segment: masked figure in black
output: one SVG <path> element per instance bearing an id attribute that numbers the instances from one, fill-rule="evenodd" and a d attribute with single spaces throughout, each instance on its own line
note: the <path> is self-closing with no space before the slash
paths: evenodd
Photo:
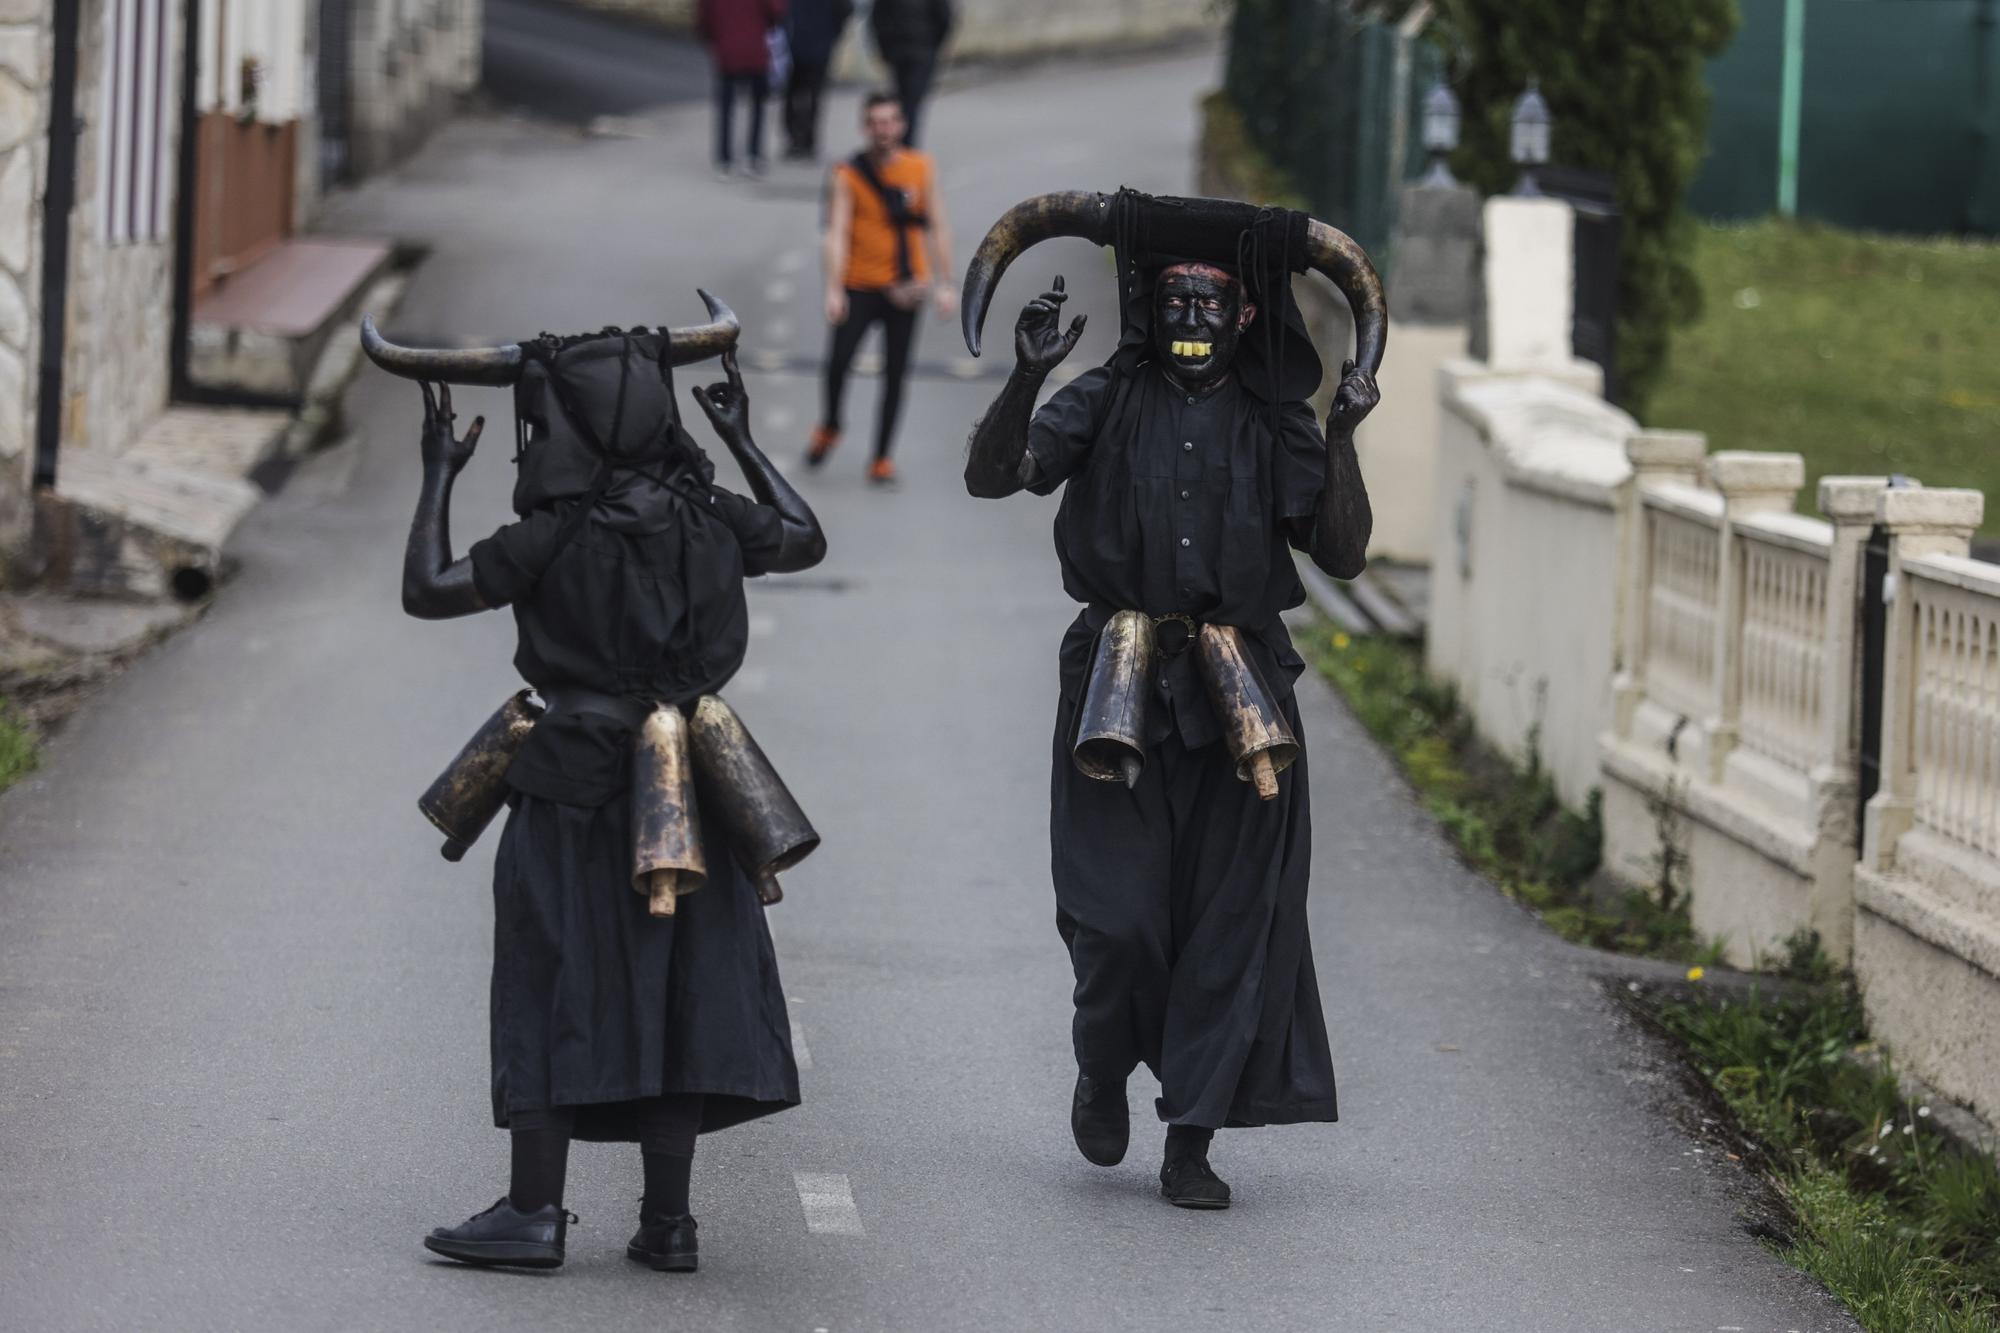
<path id="1" fill-rule="evenodd" d="M 1115 354 L 1034 408 L 1039 389 L 1081 336 L 1083 316 L 1062 327 L 1063 278 L 1023 310 L 1015 330 L 1016 369 L 973 433 L 965 473 L 972 495 L 1063 492 L 1055 538 L 1066 590 L 1085 607 L 1061 644 L 1050 832 L 1058 927 L 1075 968 L 1073 1137 L 1086 1159 L 1107 1167 L 1122 1160 L 1130 1136 L 1126 1076 L 1142 1062 L 1161 1080 L 1158 1115 L 1167 1123 L 1161 1193 L 1183 1208 L 1226 1208 L 1231 1192 L 1207 1162 L 1215 1129 L 1336 1119 L 1335 1082 L 1307 932 L 1310 831 L 1307 768 L 1291 686 L 1303 667 L 1279 615 L 1304 600 L 1291 549 L 1340 579 L 1360 573 L 1372 520 L 1353 445 L 1353 429 L 1373 407 L 1387 319 L 1380 286 L 1365 256 L 1344 234 L 1300 214 L 1220 201 L 1153 198 L 1130 192 L 1039 196 L 996 222 L 967 272 L 963 311 L 968 344 L 976 354 L 983 317 L 1001 273 L 1029 244 L 1069 234 L 1116 246 L 1124 326 Z M 1291 274 L 1311 266 L 1332 278 L 1350 300 L 1358 336 L 1322 436 L 1308 404 L 1322 369 L 1290 294 Z M 1089 737 L 1103 734 L 1101 699 L 1117 698 L 1132 729 L 1117 763 L 1086 765 Z M 1232 750 L 1248 719 L 1263 726 L 1270 753 Z M 1131 683 L 1117 696 L 1119 662 Z"/>
<path id="2" fill-rule="evenodd" d="M 710 297 L 711 323 L 691 329 L 604 333 L 467 352 L 394 347 L 366 326 L 363 343 L 385 369 L 424 381 L 423 484 L 404 563 L 403 604 L 411 615 L 436 620 L 511 605 L 519 632 L 516 667 L 548 705 L 505 771 L 509 810 L 497 855 L 491 1015 L 493 1117 L 512 1134 L 511 1189 L 491 1208 L 425 1239 L 430 1250 L 466 1262 L 555 1268 L 564 1258 L 563 1186 L 570 1139 L 640 1143 L 645 1195 L 628 1255 L 659 1270 L 694 1270 L 697 1248 L 687 1192 L 696 1135 L 797 1105 L 800 1097 L 784 996 L 759 895 L 735 861 L 718 819 L 700 820 L 708 879 L 669 916 L 654 915 L 633 884 L 633 733 L 657 706 L 682 710 L 729 679 L 743 662 L 748 634 L 744 579 L 813 567 L 826 547 L 814 514 L 751 440 L 746 394 L 733 360 L 736 318 Z M 473 455 L 483 421 L 455 435 L 448 382 L 514 385 L 517 425 L 516 519 L 455 559 L 447 520 L 453 480 Z M 693 391 L 704 413 L 741 467 L 752 495 L 745 498 L 714 483 L 714 467 L 679 422 L 671 369 L 722 352 L 726 379 Z"/>

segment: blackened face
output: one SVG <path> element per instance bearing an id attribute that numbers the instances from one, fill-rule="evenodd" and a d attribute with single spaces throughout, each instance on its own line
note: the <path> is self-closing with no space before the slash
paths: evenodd
<path id="1" fill-rule="evenodd" d="M 1242 329 L 1255 317 L 1255 306 L 1244 301 L 1240 281 L 1219 268 L 1198 263 L 1173 266 L 1162 273 L 1155 291 L 1154 352 L 1178 382 L 1199 389 L 1218 382 L 1231 368 Z"/>

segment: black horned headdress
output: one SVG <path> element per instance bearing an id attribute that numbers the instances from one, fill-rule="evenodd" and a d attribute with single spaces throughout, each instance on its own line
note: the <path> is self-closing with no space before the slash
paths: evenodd
<path id="1" fill-rule="evenodd" d="M 1347 234 L 1300 211 L 1228 200 L 1155 196 L 1123 188 L 1112 194 L 1072 191 L 1043 194 L 1018 203 L 993 224 L 967 267 L 961 310 L 966 346 L 977 357 L 990 300 L 1007 268 L 1036 243 L 1060 237 L 1077 237 L 1116 249 L 1123 329 L 1111 365 L 1127 372 L 1148 354 L 1153 286 L 1161 270 L 1178 263 L 1197 262 L 1223 267 L 1244 282 L 1247 295 L 1266 313 L 1240 350 L 1244 384 L 1274 404 L 1309 397 L 1320 382 L 1320 362 L 1290 294 L 1290 276 L 1311 269 L 1328 278 L 1347 300 L 1355 325 L 1355 364 L 1372 374 L 1379 370 L 1386 345 L 1387 309 L 1382 283 L 1365 251 Z"/>
<path id="2" fill-rule="evenodd" d="M 367 318 L 360 329 L 363 348 L 378 366 L 403 378 L 514 389 L 518 476 L 513 506 L 520 513 L 573 497 L 606 495 L 618 476 L 639 473 L 671 486 L 706 486 L 713 467 L 681 426 L 671 370 L 733 351 L 741 329 L 734 311 L 709 292 L 700 291 L 710 322 L 685 328 L 615 328 L 562 338 L 549 335 L 496 347 L 416 348 L 390 343 Z"/>

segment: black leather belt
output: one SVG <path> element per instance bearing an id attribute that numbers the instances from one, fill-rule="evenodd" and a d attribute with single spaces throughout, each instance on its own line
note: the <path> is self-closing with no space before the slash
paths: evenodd
<path id="1" fill-rule="evenodd" d="M 536 690 L 547 705 L 550 714 L 592 714 L 615 719 L 632 728 L 640 726 L 653 710 L 652 703 L 627 696 L 614 695 L 576 686 L 563 686 Z"/>

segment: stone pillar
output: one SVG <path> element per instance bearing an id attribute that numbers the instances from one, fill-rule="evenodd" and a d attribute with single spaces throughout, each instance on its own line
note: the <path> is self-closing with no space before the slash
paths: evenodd
<path id="1" fill-rule="evenodd" d="M 1900 594 L 1903 563 L 1911 557 L 1938 555 L 1966 557 L 1971 539 L 1983 519 L 1984 496 L 1980 491 L 1956 489 L 1885 488 L 1879 496 L 1876 521 L 1887 530 L 1890 541 L 1885 648 L 1879 789 L 1867 806 L 1862 864 L 1882 875 L 1893 870 L 1896 843 L 1913 823 L 1915 784 L 1912 747 L 1916 649 L 1912 600 Z"/>
<path id="2" fill-rule="evenodd" d="M 1619 508 L 1618 624 L 1614 682 L 1614 726 L 1617 736 L 1629 739 L 1634 710 L 1645 694 L 1645 645 L 1649 588 L 1651 579 L 1649 537 L 1642 497 L 1647 490 L 1669 482 L 1697 485 L 1707 452 L 1707 438 L 1699 432 L 1648 429 L 1635 431 L 1626 441 L 1626 456 L 1633 473 L 1621 493 Z"/>
<path id="3" fill-rule="evenodd" d="M 1388 352 L 1380 374 L 1381 403 L 1357 431 L 1356 446 L 1375 514 L 1370 556 L 1417 564 L 1429 561 L 1433 542 L 1433 503 L 1439 430 L 1438 367 L 1465 355 L 1476 286 L 1480 201 L 1476 193 L 1462 186 L 1411 185 L 1402 190 L 1397 230 L 1392 244 L 1393 269 L 1385 274 L 1390 310 Z"/>
<path id="4" fill-rule="evenodd" d="M 1844 963 L 1851 957 L 1853 930 L 1853 869 L 1858 795 L 1862 572 L 1864 549 L 1886 487 L 1886 477 L 1822 477 L 1818 489 L 1818 507 L 1833 527 L 1827 579 L 1820 758 L 1809 774 L 1808 806 L 1816 833 L 1809 920 L 1829 956 Z"/>
<path id="5" fill-rule="evenodd" d="M 1718 534 L 1716 642 L 1712 699 L 1714 712 L 1703 724 L 1705 774 L 1712 782 L 1723 780 L 1723 765 L 1737 741 L 1740 707 L 1743 594 L 1740 557 L 1734 526 L 1743 518 L 1754 514 L 1790 512 L 1804 480 L 1803 457 L 1797 453 L 1722 451 L 1707 457 L 1709 483 L 1723 496 L 1724 510 Z"/>

